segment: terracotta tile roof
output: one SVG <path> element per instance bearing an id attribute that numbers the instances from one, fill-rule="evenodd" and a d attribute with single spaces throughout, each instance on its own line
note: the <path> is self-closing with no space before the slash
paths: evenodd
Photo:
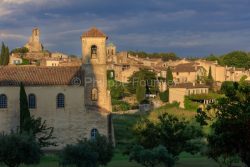
<path id="1" fill-rule="evenodd" d="M 175 72 L 195 72 L 199 69 L 203 67 L 199 66 L 196 66 L 195 68 L 195 63 L 189 63 L 185 64 L 180 64 L 174 67 L 172 71 Z"/>
<path id="2" fill-rule="evenodd" d="M 185 88 L 189 89 L 196 88 L 209 88 L 207 85 L 203 84 L 199 84 L 195 83 L 197 84 L 189 83 L 179 83 L 181 84 L 176 84 L 170 87 L 173 88 Z"/>
<path id="3" fill-rule="evenodd" d="M 92 28 L 86 32 L 85 31 L 82 35 L 82 37 L 106 37 L 107 39 L 107 35 L 105 34 L 100 30 L 95 27 Z"/>
<path id="4" fill-rule="evenodd" d="M 17 66 L 13 67 L 8 66 L 2 67 L 0 65 L 0 86 L 17 86 L 22 82 L 23 82 L 25 86 L 42 86 L 63 85 L 77 85 L 77 84 L 82 86 L 84 81 L 83 72 L 80 66 L 70 67 L 26 67 L 22 66 L 22 67 Z"/>

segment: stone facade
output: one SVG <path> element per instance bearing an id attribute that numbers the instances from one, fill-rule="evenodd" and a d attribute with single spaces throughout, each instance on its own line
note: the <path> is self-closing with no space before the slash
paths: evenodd
<path id="1" fill-rule="evenodd" d="M 40 30 L 38 28 L 34 28 L 32 31 L 32 35 L 29 39 L 28 43 L 24 46 L 29 49 L 29 52 L 41 52 L 43 49 L 42 45 L 40 41 Z"/>
<path id="2" fill-rule="evenodd" d="M 81 66 L 71 67 L 18 67 L 20 66 L 13 67 L 9 66 L 5 67 L 0 67 L 0 96 L 4 96 L 7 97 L 7 107 L 0 106 L 0 132 L 14 130 L 19 126 L 19 86 L 20 82 L 24 83 L 26 92 L 28 96 L 31 94 L 35 96 L 36 105 L 34 109 L 30 109 L 31 114 L 37 117 L 41 117 L 46 120 L 48 125 L 54 127 L 54 136 L 56 137 L 57 147 L 51 147 L 48 149 L 60 149 L 66 145 L 76 142 L 79 139 L 90 138 L 91 134 L 91 130 L 96 129 L 99 133 L 108 136 L 109 140 L 114 140 L 112 122 L 110 113 L 112 108 L 110 94 L 107 88 L 106 44 L 106 38 L 101 31 L 95 28 L 93 28 L 83 34 L 81 38 L 82 46 L 82 51 L 83 61 Z M 58 108 L 58 96 L 59 94 L 64 96 L 63 107 Z M 93 50 L 92 45 L 96 46 L 94 52 Z"/>
<path id="3" fill-rule="evenodd" d="M 186 83 L 184 84 L 180 84 L 173 86 L 169 88 L 169 102 L 171 103 L 176 102 L 180 103 L 180 107 L 183 108 L 184 108 L 184 104 L 185 96 L 187 96 L 193 94 L 207 94 L 209 92 L 209 88 L 208 87 L 204 85 L 196 84 L 196 85 L 192 83 Z"/>

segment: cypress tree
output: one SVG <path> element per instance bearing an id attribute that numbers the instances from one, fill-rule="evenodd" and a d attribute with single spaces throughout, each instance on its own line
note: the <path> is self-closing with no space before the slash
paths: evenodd
<path id="1" fill-rule="evenodd" d="M 5 52 L 5 46 L 3 42 L 2 43 L 1 51 L 0 58 L 0 65 L 3 65 L 4 58 Z"/>
<path id="2" fill-rule="evenodd" d="M 170 67 L 167 68 L 167 73 L 166 80 L 167 84 L 171 84 L 173 82 L 173 78 L 172 69 L 171 71 Z"/>
<path id="3" fill-rule="evenodd" d="M 146 84 L 146 80 L 145 82 L 143 73 L 140 73 L 139 75 L 136 91 L 136 96 L 137 100 L 139 103 L 145 99 L 146 89 L 146 85 L 143 84 Z"/>
<path id="4" fill-rule="evenodd" d="M 5 47 L 3 59 L 3 61 L 2 65 L 8 65 L 9 61 L 9 48 L 7 47 Z"/>
<path id="5" fill-rule="evenodd" d="M 213 81 L 212 73 L 211 66 L 209 67 L 208 80 Z"/>
<path id="6" fill-rule="evenodd" d="M 29 125 L 31 119 L 30 112 L 28 106 L 27 94 L 26 94 L 24 86 L 22 82 L 21 81 L 20 88 L 20 100 L 19 98 L 20 102 L 20 131 L 21 133 L 25 131 L 29 131 L 31 127 Z"/>

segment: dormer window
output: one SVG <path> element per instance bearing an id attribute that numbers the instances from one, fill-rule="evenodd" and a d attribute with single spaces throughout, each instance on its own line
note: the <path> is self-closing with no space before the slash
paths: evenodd
<path id="1" fill-rule="evenodd" d="M 96 45 L 92 45 L 91 48 L 91 58 L 97 58 L 97 46 Z"/>

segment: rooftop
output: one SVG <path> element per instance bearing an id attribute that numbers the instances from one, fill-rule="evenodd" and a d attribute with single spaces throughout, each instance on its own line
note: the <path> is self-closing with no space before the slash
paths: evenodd
<path id="1" fill-rule="evenodd" d="M 20 82 L 23 82 L 25 86 L 44 86 L 65 85 L 75 85 L 77 84 L 82 86 L 83 84 L 83 79 L 84 79 L 82 70 L 80 66 L 68 67 L 35 67 L 27 66 L 29 67 L 20 66 L 22 67 L 17 66 L 13 67 L 9 66 L 4 66 L 0 67 L 0 86 L 19 86 Z"/>
<path id="2" fill-rule="evenodd" d="M 173 88 L 184 88 L 188 89 L 197 88 L 209 88 L 207 85 L 203 84 L 199 84 L 195 83 L 197 84 L 191 83 L 179 83 L 181 84 L 176 84 L 170 87 Z"/>
<path id="3" fill-rule="evenodd" d="M 88 30 L 88 31 L 83 33 L 82 36 L 83 37 L 106 37 L 107 39 L 107 35 L 105 34 L 100 30 L 95 27 L 92 27 L 92 28 Z"/>

